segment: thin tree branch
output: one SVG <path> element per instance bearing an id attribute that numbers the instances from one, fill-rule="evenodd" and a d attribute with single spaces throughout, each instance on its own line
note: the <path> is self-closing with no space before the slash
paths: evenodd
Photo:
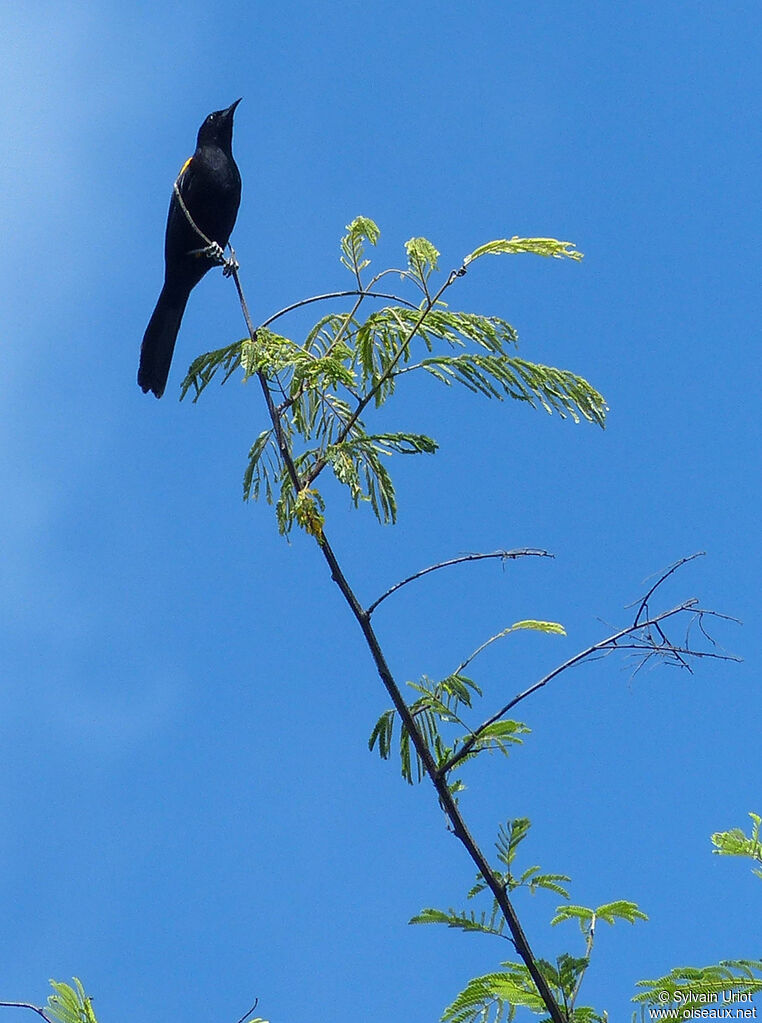
<path id="1" fill-rule="evenodd" d="M 33 1004 L 24 1002 L 0 1001 L 0 1007 L 10 1007 L 27 1009 L 36 1013 L 49 1023 L 53 1023 L 52 1018 L 40 1007 Z"/>
<path id="2" fill-rule="evenodd" d="M 255 1001 L 251 1007 L 240 1018 L 236 1023 L 244 1023 L 247 1019 L 256 1009 L 258 1004 L 259 998 L 257 997 Z"/>
<path id="3" fill-rule="evenodd" d="M 363 633 L 380 677 L 410 737 L 427 774 L 434 785 L 441 806 L 449 820 L 454 834 L 459 838 L 496 899 L 510 929 L 514 946 L 524 962 L 554 1023 L 564 1023 L 560 1010 L 539 967 L 503 884 L 495 874 L 467 827 L 456 802 L 445 779 L 439 775 L 436 764 L 412 714 L 406 703 L 386 661 L 385 656 L 373 629 L 367 612 L 363 610 L 342 572 L 332 549 L 324 536 L 320 547 L 331 569 L 332 576 L 353 612 Z"/>
<path id="4" fill-rule="evenodd" d="M 435 789 L 441 806 L 449 821 L 453 832 L 463 845 L 495 898 L 508 925 L 516 951 L 523 961 L 554 1023 L 567 1023 L 537 962 L 501 879 L 496 875 L 467 827 L 447 782 L 441 773 L 388 665 L 384 653 L 371 624 L 369 612 L 362 607 L 344 574 L 324 531 L 316 540 L 333 578 L 359 625 L 380 677 Z M 283 462 L 297 493 L 315 477 L 312 473 L 306 483 L 302 483 L 296 470 L 266 378 L 260 370 L 258 375 Z M 465 273 L 465 268 L 453 271 L 432 302 L 427 305 L 407 339 L 406 345 L 422 323 L 433 304 L 457 277 Z M 230 271 L 235 281 L 244 318 L 251 338 L 255 342 L 255 332 L 236 269 Z M 373 396 L 374 389 L 355 412 L 355 420 Z"/>
<path id="5" fill-rule="evenodd" d="M 382 602 L 402 587 L 434 571 L 462 563 L 480 560 L 499 558 L 503 561 L 528 556 L 555 557 L 546 550 L 529 548 L 508 551 L 502 550 L 486 553 L 471 553 L 443 561 L 423 569 L 396 583 L 368 606 L 367 611 L 370 616 Z"/>
<path id="6" fill-rule="evenodd" d="M 683 557 L 668 568 L 663 573 L 642 599 L 633 623 L 638 624 L 642 613 L 647 612 L 648 601 L 653 594 L 669 576 L 676 572 L 681 567 L 685 564 L 698 558 L 705 556 L 705 552 L 697 552 L 689 556 Z"/>
<path id="7" fill-rule="evenodd" d="M 388 299 L 413 309 L 419 309 L 416 305 L 396 295 L 358 289 L 352 289 L 313 296 L 288 305 L 272 315 L 261 324 L 264 329 L 281 317 L 299 308 L 317 302 L 343 297 L 356 296 Z"/>
<path id="8" fill-rule="evenodd" d="M 713 609 L 701 608 L 695 608 L 694 611 L 696 617 L 700 619 L 704 616 L 716 618 L 725 621 L 729 621 L 739 625 L 743 624 L 742 620 L 734 616 L 719 612 Z M 715 645 L 716 645 L 715 641 L 705 633 L 707 639 Z"/>
<path id="9" fill-rule="evenodd" d="M 456 765 L 466 758 L 487 728 L 505 715 L 520 702 L 541 688 L 565 670 L 587 659 L 594 660 L 606 656 L 615 651 L 630 651 L 645 655 L 635 670 L 634 675 L 653 657 L 672 658 L 674 663 L 691 671 L 687 658 L 706 658 L 740 663 L 743 659 L 734 655 L 693 649 L 687 641 L 684 647 L 671 642 L 661 627 L 661 622 L 687 611 L 693 611 L 700 622 L 702 615 L 710 615 L 725 620 L 738 621 L 732 617 L 696 607 L 698 600 L 692 598 L 673 608 L 643 621 L 638 621 L 591 646 L 569 659 L 515 697 L 473 731 L 463 745 L 439 770 L 443 776 L 447 775 Z M 500 633 L 483 644 L 458 670 L 459 671 L 488 644 L 504 634 Z M 684 559 L 661 577 L 662 582 L 680 565 L 700 555 L 694 555 Z M 652 627 L 657 633 L 662 642 L 657 642 L 648 634 Z M 621 642 L 625 637 L 635 635 L 634 639 L 628 642 Z M 702 633 L 713 643 L 703 628 Z M 637 617 L 641 614 L 642 604 Z"/>
<path id="10" fill-rule="evenodd" d="M 468 755 L 478 741 L 482 733 L 491 725 L 503 717 L 520 702 L 546 685 L 561 673 L 584 660 L 601 652 L 621 647 L 619 641 L 630 634 L 648 628 L 677 614 L 694 609 L 698 601 L 693 598 L 644 622 L 636 622 L 603 640 L 588 647 L 567 660 L 541 679 L 517 695 L 498 711 L 476 728 L 458 751 L 443 765 L 438 770 L 438 774 L 445 776 Z M 653 645 L 646 645 L 648 649 L 653 649 Z"/>

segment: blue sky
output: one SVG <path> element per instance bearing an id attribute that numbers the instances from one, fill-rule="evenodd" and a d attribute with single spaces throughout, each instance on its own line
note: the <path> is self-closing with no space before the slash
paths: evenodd
<path id="1" fill-rule="evenodd" d="M 463 807 L 485 849 L 507 817 L 533 819 L 524 862 L 572 875 L 575 903 L 637 900 L 651 921 L 601 929 L 583 1000 L 625 1020 L 636 981 L 682 965 L 758 955 L 762 886 L 745 865 L 712 857 L 708 835 L 762 809 L 759 786 L 759 422 L 754 369 L 759 328 L 760 12 L 756 5 L 711 3 L 207 4 L 29 4 L 6 19 L 2 58 L 4 238 L 0 364 L 0 531 L 2 963 L 0 997 L 44 1002 L 47 978 L 83 977 L 102 1023 L 172 1015 L 234 1022 L 255 997 L 270 1021 L 433 1020 L 470 977 L 511 956 L 508 944 L 405 924 L 423 906 L 459 905 L 474 873 L 425 787 L 410 789 L 365 746 L 373 723 L 388 702 L 318 553 L 304 537 L 279 538 L 270 509 L 240 501 L 245 454 L 265 421 L 257 388 L 233 380 L 195 405 L 176 402 L 185 367 L 200 352 L 238 339 L 244 331 L 231 283 L 210 273 L 189 301 L 165 398 L 144 397 L 134 382 L 140 341 L 161 284 L 163 227 L 171 185 L 205 115 L 241 96 L 233 144 L 245 187 L 234 240 L 248 297 L 258 321 L 294 299 L 348 285 L 337 242 L 354 215 L 373 216 L 383 232 L 373 266 L 395 265 L 412 234 L 431 238 L 448 269 L 482 241 L 516 234 L 571 239 L 587 256 L 581 265 L 522 256 L 479 261 L 450 294 L 451 306 L 504 316 L 519 329 L 523 357 L 580 372 L 604 393 L 612 409 L 606 431 L 428 385 L 402 390 L 383 425 L 431 432 L 442 446 L 435 459 L 396 462 L 400 523 L 384 529 L 328 487 L 330 537 L 364 600 L 418 568 L 465 551 L 534 546 L 555 552 L 555 560 L 455 568 L 409 587 L 377 613 L 377 627 L 400 679 L 447 673 L 485 638 L 519 618 L 560 620 L 568 638 L 522 635 L 490 648 L 478 675 L 488 711 L 573 653 L 622 623 L 652 574 L 697 549 L 709 552 L 672 581 L 665 602 L 693 596 L 746 622 L 716 629 L 717 640 L 746 658 L 741 666 L 703 661 L 692 676 L 663 668 L 635 676 L 614 658 L 567 675 L 523 706 L 532 734 L 512 759 L 469 768 Z M 573 928 L 547 930 L 557 899 L 540 896 L 516 901 L 537 953 L 582 950 Z"/>

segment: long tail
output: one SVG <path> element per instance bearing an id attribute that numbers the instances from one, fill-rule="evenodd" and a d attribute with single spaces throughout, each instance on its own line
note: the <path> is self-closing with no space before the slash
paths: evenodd
<path id="1" fill-rule="evenodd" d="M 144 393 L 152 391 L 158 399 L 163 395 L 168 377 L 176 340 L 183 314 L 187 303 L 189 292 L 181 295 L 169 294 L 165 286 L 161 292 L 154 311 L 149 322 L 142 342 L 137 380 Z"/>

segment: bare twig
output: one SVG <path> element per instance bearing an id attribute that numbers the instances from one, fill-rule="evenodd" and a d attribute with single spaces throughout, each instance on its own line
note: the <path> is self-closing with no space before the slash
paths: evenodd
<path id="1" fill-rule="evenodd" d="M 254 1012 L 257 1007 L 259 999 L 257 997 L 253 1004 L 240 1018 L 236 1023 L 244 1023 L 250 1015 Z"/>
<path id="2" fill-rule="evenodd" d="M 418 306 L 396 295 L 358 289 L 351 289 L 313 296 L 288 305 L 272 315 L 262 323 L 261 327 L 267 327 L 281 317 L 304 306 L 317 302 L 338 298 L 356 296 L 387 299 L 417 310 Z"/>
<path id="3" fill-rule="evenodd" d="M 514 947 L 524 963 L 547 1009 L 553 1023 L 565 1023 L 564 1017 L 539 966 L 500 877 L 495 873 L 467 827 L 454 796 L 436 763 L 390 669 L 381 646 L 371 624 L 369 612 L 362 607 L 344 574 L 324 531 L 316 540 L 336 583 L 360 627 L 380 677 L 435 789 L 441 806 L 448 819 L 452 831 L 461 842 L 496 900 L 510 930 Z M 315 468 L 304 483 L 297 473 L 265 375 L 260 371 L 258 375 L 283 462 L 297 493 L 315 478 Z M 407 338 L 398 358 L 440 296 L 466 269 L 453 270 L 435 297 L 424 308 Z M 256 335 L 236 269 L 232 271 L 247 328 L 253 342 Z M 363 399 L 345 429 L 344 437 L 375 393 L 376 388 Z"/>
<path id="4" fill-rule="evenodd" d="M 679 665 L 690 671 L 690 666 L 683 661 L 686 656 L 697 659 L 714 659 L 742 663 L 743 658 L 726 653 L 722 654 L 711 651 L 696 650 L 688 646 L 679 647 L 669 643 L 662 645 L 654 645 L 646 642 L 640 643 L 635 642 L 630 644 L 617 644 L 615 649 L 619 651 L 629 651 L 646 653 L 650 656 L 657 655 L 674 657 Z"/>
<path id="5" fill-rule="evenodd" d="M 434 571 L 462 563 L 480 560 L 499 558 L 503 561 L 529 556 L 546 557 L 555 557 L 547 551 L 539 549 L 526 548 L 508 551 L 502 550 L 486 553 L 471 553 L 443 561 L 423 569 L 396 583 L 368 606 L 367 612 L 370 616 L 378 606 L 386 599 L 402 587 Z"/>
<path id="6" fill-rule="evenodd" d="M 699 619 L 706 614 L 725 619 L 730 617 L 699 608 L 697 598 L 692 598 L 668 610 L 642 620 L 641 616 L 648 600 L 659 586 L 678 568 L 700 555 L 696 554 L 681 560 L 664 573 L 639 606 L 635 619 L 631 625 L 588 647 L 567 660 L 532 685 L 518 694 L 473 731 L 460 748 L 437 771 L 444 777 L 471 752 L 486 729 L 502 718 L 519 703 L 546 685 L 566 670 L 586 660 L 592 660 L 616 651 L 630 651 L 645 655 L 637 668 L 636 673 L 653 657 L 668 659 L 691 671 L 688 658 L 706 658 L 738 662 L 742 659 L 733 655 L 695 649 L 687 642 L 683 647 L 671 642 L 662 628 L 662 623 L 682 613 L 693 612 Z M 491 643 L 502 634 L 487 641 Z M 624 643 L 627 637 L 634 637 Z"/>
<path id="7" fill-rule="evenodd" d="M 672 565 L 666 570 L 662 574 L 642 599 L 634 620 L 636 625 L 639 621 L 641 616 L 644 612 L 647 613 L 648 601 L 653 594 L 662 584 L 665 580 L 685 564 L 698 558 L 705 556 L 705 552 L 697 552 L 689 556 L 683 557 Z"/>
<path id="8" fill-rule="evenodd" d="M 0 1007 L 9 1007 L 27 1009 L 36 1013 L 49 1023 L 53 1023 L 53 1021 L 42 1008 L 33 1004 L 24 1002 L 4 1001 L 0 1001 Z"/>

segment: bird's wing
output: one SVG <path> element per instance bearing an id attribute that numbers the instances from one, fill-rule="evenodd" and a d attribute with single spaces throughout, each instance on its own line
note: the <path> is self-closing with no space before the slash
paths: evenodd
<path id="1" fill-rule="evenodd" d="M 193 189 L 198 177 L 192 156 L 185 163 L 179 173 L 172 191 L 169 208 L 165 244 L 165 257 L 168 265 L 176 268 L 180 259 L 191 251 L 202 247 L 205 243 L 190 224 L 186 214 L 180 206 L 177 196 L 178 191 L 186 208 L 193 205 Z"/>
<path id="2" fill-rule="evenodd" d="M 195 169 L 193 161 L 193 157 L 189 157 L 183 165 L 179 173 L 177 180 L 178 187 L 180 191 L 181 196 L 185 199 L 192 184 L 195 174 Z"/>

